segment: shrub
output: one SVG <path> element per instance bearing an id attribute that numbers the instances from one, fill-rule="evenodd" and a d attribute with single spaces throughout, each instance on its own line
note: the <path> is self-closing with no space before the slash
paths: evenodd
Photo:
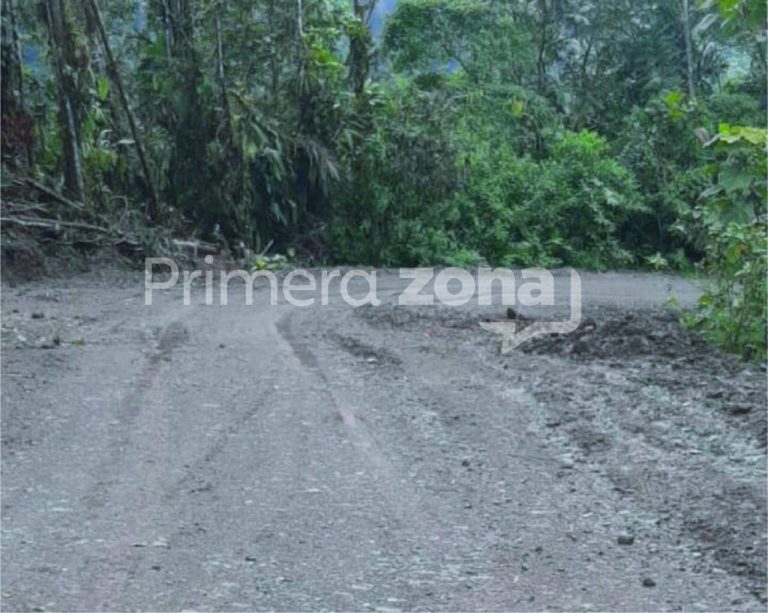
<path id="1" fill-rule="evenodd" d="M 764 220 L 756 220 L 750 223 L 739 223 L 733 222 L 717 227 L 710 227 L 709 242 L 706 261 L 707 269 L 711 276 L 711 285 L 701 298 L 698 310 L 685 319 L 690 325 L 702 329 L 709 339 L 726 350 L 752 360 L 764 360 L 766 356 L 766 323 L 768 316 L 766 305 L 766 279 L 768 275 L 766 244 L 766 233 L 768 226 Z"/>
<path id="2" fill-rule="evenodd" d="M 718 153 L 713 186 L 703 194 L 703 203 L 696 212 L 704 228 L 703 240 L 706 252 L 704 263 L 711 280 L 710 286 L 701 299 L 698 311 L 687 316 L 688 323 L 701 329 L 714 342 L 728 351 L 738 353 L 747 359 L 765 360 L 768 313 L 766 298 L 766 285 L 768 277 L 768 258 L 765 167 L 766 133 L 764 129 L 730 126 L 724 123 L 720 128 L 714 144 Z"/>
<path id="3" fill-rule="evenodd" d="M 631 174 L 615 160 L 610 157 L 606 141 L 596 134 L 586 131 L 581 133 L 563 132 L 546 160 L 536 161 L 528 157 L 518 158 L 508 149 L 476 148 L 472 155 L 468 184 L 460 199 L 465 240 L 490 262 L 511 265 L 534 264 L 544 266 L 566 264 L 595 268 L 630 264 L 632 256 L 620 243 L 619 230 L 628 216 L 643 210 Z"/>
<path id="4" fill-rule="evenodd" d="M 696 129 L 704 127 L 711 131 L 711 121 L 699 106 L 689 103 L 681 93 L 673 91 L 655 98 L 642 108 L 635 108 L 624 124 L 623 132 L 614 145 L 620 160 L 635 176 L 646 209 L 644 213 L 634 216 L 624 228 L 623 237 L 628 247 L 642 258 L 658 253 L 670 261 L 679 260 L 671 255 L 682 250 L 690 259 L 701 259 L 702 252 L 695 244 L 691 216 L 699 196 L 708 184 L 706 164 L 708 155 L 696 135 Z"/>

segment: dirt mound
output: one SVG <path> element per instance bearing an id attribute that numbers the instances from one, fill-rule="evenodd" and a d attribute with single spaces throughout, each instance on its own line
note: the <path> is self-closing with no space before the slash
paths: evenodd
<path id="1" fill-rule="evenodd" d="M 651 355 L 669 358 L 695 358 L 711 350 L 703 337 L 686 329 L 679 323 L 677 314 L 670 311 L 609 312 L 585 318 L 573 334 L 542 336 L 533 339 L 522 347 L 524 352 L 541 354 L 554 353 L 565 355 L 575 359 L 621 359 Z"/>

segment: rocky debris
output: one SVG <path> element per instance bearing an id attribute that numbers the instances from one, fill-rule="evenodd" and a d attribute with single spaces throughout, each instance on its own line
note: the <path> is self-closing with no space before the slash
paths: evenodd
<path id="1" fill-rule="evenodd" d="M 627 533 L 620 533 L 617 538 L 617 543 L 621 545 L 633 545 L 635 538 L 633 534 Z"/>
<path id="2" fill-rule="evenodd" d="M 730 415 L 743 415 L 747 414 L 751 412 L 753 407 L 751 405 L 739 404 L 729 404 L 725 406 L 726 412 Z"/>

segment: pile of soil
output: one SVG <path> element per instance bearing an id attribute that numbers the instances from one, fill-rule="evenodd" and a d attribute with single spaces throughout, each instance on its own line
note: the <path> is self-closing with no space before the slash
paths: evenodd
<path id="1" fill-rule="evenodd" d="M 706 340 L 700 335 L 687 329 L 680 324 L 678 314 L 672 311 L 650 310 L 646 311 L 606 311 L 595 317 L 584 318 L 577 330 L 570 334 L 540 336 L 520 347 L 524 352 L 542 354 L 556 353 L 580 360 L 628 358 L 653 355 L 668 358 L 695 358 L 712 351 Z"/>

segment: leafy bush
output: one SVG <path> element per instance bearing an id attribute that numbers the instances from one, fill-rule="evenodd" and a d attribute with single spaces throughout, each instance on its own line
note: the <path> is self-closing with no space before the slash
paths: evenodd
<path id="1" fill-rule="evenodd" d="M 478 146 L 471 157 L 470 174 L 466 189 L 459 197 L 462 204 L 462 219 L 466 221 L 464 239 L 490 262 L 511 265 L 533 264 L 550 266 L 564 263 L 591 268 L 630 264 L 633 256 L 620 244 L 619 231 L 626 217 L 643 210 L 631 174 L 615 160 L 610 157 L 606 141 L 596 134 L 585 131 L 580 133 L 564 132 L 554 146 L 548 159 L 536 161 L 528 157 L 518 158 L 508 149 L 492 150 Z"/>
<path id="2" fill-rule="evenodd" d="M 721 91 L 712 95 L 707 102 L 707 111 L 721 122 L 738 125 L 758 125 L 764 121 L 765 115 L 757 101 L 753 96 L 740 92 L 738 84 L 729 84 Z"/>
<path id="3" fill-rule="evenodd" d="M 766 323 L 768 316 L 766 305 L 766 278 L 768 274 L 766 243 L 766 233 L 768 226 L 764 220 L 756 220 L 750 223 L 739 223 L 733 222 L 723 225 L 714 223 L 710 226 L 709 244 L 707 256 L 707 269 L 711 276 L 711 285 L 701 298 L 698 311 L 686 317 L 691 326 L 700 328 L 716 344 L 731 352 L 740 354 L 747 359 L 764 360 L 766 356 Z"/>
<path id="4" fill-rule="evenodd" d="M 642 190 L 642 197 L 647 210 L 643 214 L 634 216 L 626 226 L 623 235 L 628 247 L 642 257 L 649 257 L 657 253 L 671 262 L 681 260 L 671 254 L 681 251 L 691 259 L 700 259 L 702 252 L 695 244 L 691 216 L 699 196 L 709 183 L 706 168 L 708 155 L 696 133 L 697 129 L 710 128 L 711 121 L 700 106 L 688 101 L 681 92 L 671 91 L 655 98 L 643 108 L 635 108 L 625 122 L 623 133 L 614 145 L 621 162 L 631 170 Z"/>
<path id="5" fill-rule="evenodd" d="M 766 133 L 764 129 L 731 126 L 723 123 L 713 144 L 719 152 L 714 185 L 703 194 L 704 202 L 697 212 L 705 231 L 703 238 L 706 252 L 705 264 L 712 283 L 702 297 L 698 311 L 688 316 L 687 323 L 702 329 L 712 341 L 729 351 L 740 354 L 747 359 L 764 360 L 766 356 L 766 340 L 768 316 L 767 296 L 768 262 L 765 167 Z"/>

